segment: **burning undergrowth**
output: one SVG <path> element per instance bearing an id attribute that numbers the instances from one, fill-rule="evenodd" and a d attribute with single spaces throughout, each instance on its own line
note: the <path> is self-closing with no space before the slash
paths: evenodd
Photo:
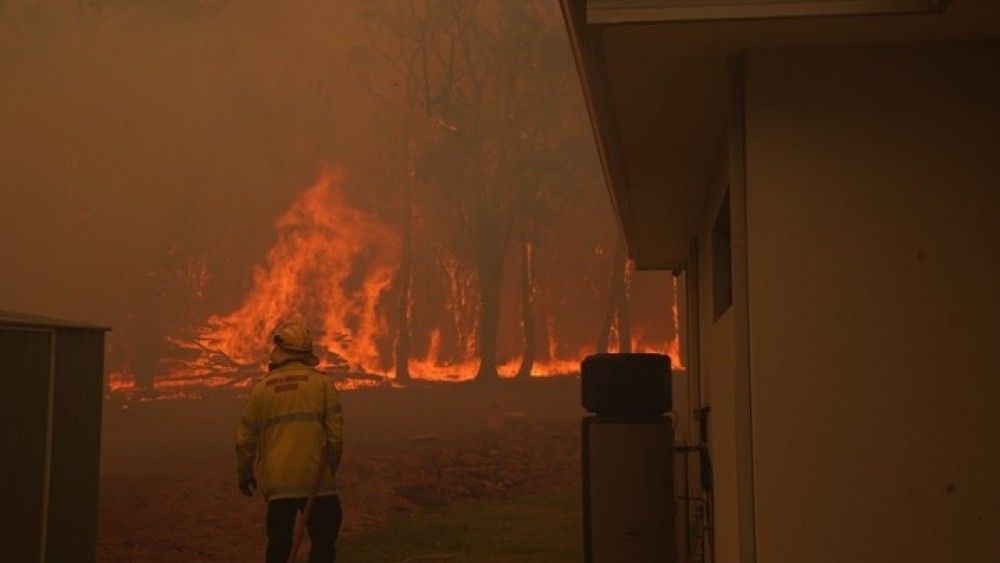
<path id="1" fill-rule="evenodd" d="M 343 173 L 327 167 L 275 221 L 276 239 L 263 261 L 253 269 L 253 285 L 235 308 L 225 313 L 208 314 L 200 321 L 162 336 L 168 344 L 149 389 L 137 386 L 135 375 L 126 370 L 113 371 L 109 378 L 109 391 L 118 397 L 146 400 L 201 397 L 207 392 L 248 387 L 262 372 L 269 347 L 268 335 L 279 323 L 297 321 L 313 329 L 321 369 L 335 376 L 344 389 L 396 383 L 395 343 L 404 329 L 414 341 L 408 363 L 410 377 L 421 380 L 459 381 L 473 378 L 480 360 L 476 357 L 479 314 L 476 273 L 444 245 L 425 238 L 423 282 L 416 284 L 406 304 L 411 327 L 396 327 L 393 307 L 400 301 L 398 285 L 401 256 L 400 233 L 377 215 L 356 206 L 347 198 Z M 530 288 L 533 302 L 537 297 L 550 309 L 538 311 L 542 328 L 535 337 L 542 351 L 529 367 L 532 376 L 546 376 L 576 373 L 581 358 L 594 350 L 593 344 L 561 340 L 555 304 L 560 288 Z M 634 350 L 666 352 L 678 359 L 676 303 L 664 304 L 663 316 L 673 313 L 672 338 L 648 337 L 641 326 L 633 327 L 625 345 Z M 524 367 L 519 354 L 510 352 L 496 361 L 500 377 L 513 377 Z M 609 331 L 612 341 L 617 339 L 623 319 L 619 313 Z M 203 265 L 197 268 L 200 292 L 210 278 Z M 516 295 L 508 295 L 508 309 L 517 310 Z"/>
<path id="2" fill-rule="evenodd" d="M 189 340 L 172 339 L 178 349 L 189 353 L 189 358 L 172 360 L 175 372 L 163 379 L 176 381 L 214 376 L 245 378 L 261 367 L 261 359 L 267 357 L 268 345 L 266 336 L 279 322 L 298 321 L 316 329 L 319 354 L 326 370 L 363 372 L 384 370 L 387 364 L 384 349 L 379 347 L 388 335 L 388 327 L 380 308 L 381 299 L 393 281 L 398 266 L 399 242 L 394 232 L 376 218 L 346 203 L 339 174 L 327 170 L 276 221 L 278 237 L 263 266 L 255 267 L 253 288 L 239 307 L 230 313 L 210 316 L 204 325 L 195 329 L 195 337 Z"/>

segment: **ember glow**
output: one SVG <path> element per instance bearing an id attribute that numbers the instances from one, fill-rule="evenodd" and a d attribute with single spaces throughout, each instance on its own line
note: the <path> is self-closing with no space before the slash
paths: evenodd
<path id="1" fill-rule="evenodd" d="M 202 397 L 201 392 L 210 389 L 245 389 L 263 373 L 270 346 L 268 335 L 281 322 L 300 321 L 313 329 L 321 369 L 337 376 L 342 387 L 349 388 L 394 383 L 393 343 L 397 328 L 392 325 L 392 292 L 400 262 L 400 235 L 382 219 L 351 204 L 346 195 L 344 173 L 327 167 L 274 222 L 277 238 L 262 262 L 253 270 L 253 285 L 234 310 L 212 314 L 197 325 L 166 337 L 175 352 L 159 361 L 163 371 L 154 377 L 154 393 L 141 400 Z M 410 326 L 416 345 L 409 363 L 413 379 L 461 382 L 472 378 L 476 372 L 477 287 L 475 274 L 450 253 L 441 250 L 438 257 L 439 295 L 412 295 L 409 305 L 411 316 L 415 306 L 437 308 L 436 323 Z M 536 312 L 544 319 L 544 353 L 534 361 L 532 376 L 555 376 L 578 373 L 580 360 L 595 349 L 592 344 L 562 342 L 558 317 L 542 309 Z M 668 353 L 676 366 L 681 366 L 678 339 L 665 340 L 647 339 L 641 326 L 633 326 L 632 351 Z M 126 398 L 137 394 L 136 379 L 131 373 L 116 370 L 109 375 L 108 392 Z M 497 368 L 502 378 L 514 377 L 521 364 L 520 356 L 502 358 Z M 679 325 L 676 299 L 672 298 L 661 314 L 672 314 L 673 334 L 678 334 Z M 203 266 L 197 272 L 199 293 L 212 277 Z"/>

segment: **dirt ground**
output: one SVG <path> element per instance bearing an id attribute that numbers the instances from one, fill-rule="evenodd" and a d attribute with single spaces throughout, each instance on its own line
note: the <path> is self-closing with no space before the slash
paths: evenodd
<path id="1" fill-rule="evenodd" d="M 573 377 L 490 384 L 417 384 L 404 389 L 375 388 L 344 392 L 346 450 L 337 481 L 345 512 L 343 535 L 347 537 L 426 510 L 479 499 L 522 498 L 579 488 L 579 382 Z M 234 425 L 244 405 L 243 397 L 221 395 L 198 401 L 185 400 L 125 404 L 109 399 L 105 410 L 97 560 L 104 562 L 241 562 L 261 560 L 265 541 L 263 523 L 264 503 L 243 496 L 237 491 L 233 444 Z"/>

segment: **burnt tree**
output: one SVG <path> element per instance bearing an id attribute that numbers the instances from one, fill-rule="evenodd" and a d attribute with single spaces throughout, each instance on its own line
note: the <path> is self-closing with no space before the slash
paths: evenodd
<path id="1" fill-rule="evenodd" d="M 386 62 L 420 87 L 415 94 L 426 114 L 431 133 L 420 139 L 418 170 L 436 204 L 419 210 L 436 219 L 434 223 L 451 232 L 455 253 L 473 267 L 478 285 L 477 330 L 478 380 L 497 379 L 498 333 L 501 320 L 501 292 L 504 282 L 504 265 L 513 239 L 520 239 L 522 253 L 538 229 L 526 230 L 525 225 L 539 225 L 532 215 L 544 191 L 558 184 L 541 177 L 539 163 L 564 141 L 573 74 L 560 15 L 555 5 L 499 1 L 453 0 L 400 0 L 375 3 L 371 11 L 390 24 L 382 25 L 403 62 L 390 59 Z M 523 372 L 530 373 L 534 346 L 533 319 L 523 319 L 525 328 Z M 526 302 L 521 315 L 533 316 L 530 302 Z"/>
<path id="2" fill-rule="evenodd" d="M 615 254 L 613 259 L 606 312 L 602 323 L 597 345 L 598 353 L 608 353 L 608 345 L 612 329 L 616 327 L 617 337 L 617 351 L 621 353 L 631 352 L 631 335 L 628 311 L 628 282 L 630 265 L 626 257 L 623 244 L 619 242 L 616 246 Z"/>
<path id="3" fill-rule="evenodd" d="M 534 247 L 530 235 L 525 235 L 520 244 L 520 290 L 522 301 L 522 330 L 523 338 L 522 359 L 517 375 L 518 379 L 529 379 L 536 357 L 536 330 L 534 264 Z"/>
<path id="4" fill-rule="evenodd" d="M 400 267 L 396 282 L 398 293 L 395 318 L 394 366 L 397 380 L 403 382 L 410 381 L 409 363 L 412 345 L 412 291 L 414 272 L 414 221 L 418 178 L 417 167 L 422 144 L 435 126 L 433 109 L 443 98 L 451 87 L 454 74 L 454 57 L 438 58 L 442 36 L 441 26 L 447 24 L 450 7 L 445 3 L 426 0 L 371 1 L 361 13 L 368 39 L 365 46 L 354 51 L 355 65 L 370 96 L 378 100 L 379 107 L 400 109 L 396 117 L 403 132 L 400 151 L 403 155 L 403 179 L 401 183 L 401 252 Z"/>

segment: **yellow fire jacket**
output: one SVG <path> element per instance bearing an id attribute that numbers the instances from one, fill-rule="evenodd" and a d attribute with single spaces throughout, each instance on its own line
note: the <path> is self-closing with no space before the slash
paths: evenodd
<path id="1" fill-rule="evenodd" d="M 253 476 L 264 499 L 307 497 L 313 484 L 324 448 L 328 453 L 328 464 L 318 495 L 335 495 L 334 475 L 339 464 L 343 449 L 343 416 L 338 392 L 329 378 L 302 363 L 291 362 L 274 370 L 253 388 L 247 408 L 237 427 L 236 444 L 238 470 L 241 476 Z"/>

